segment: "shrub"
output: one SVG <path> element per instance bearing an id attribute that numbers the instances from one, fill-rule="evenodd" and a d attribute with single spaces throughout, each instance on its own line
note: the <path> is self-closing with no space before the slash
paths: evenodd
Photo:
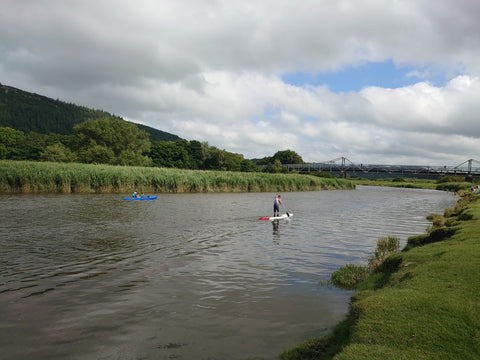
<path id="1" fill-rule="evenodd" d="M 400 239 L 392 236 L 383 237 L 378 240 L 376 249 L 373 255 L 369 259 L 368 265 L 371 272 L 375 272 L 378 268 L 385 260 L 389 256 L 394 253 L 398 251 L 400 246 Z"/>
<path id="2" fill-rule="evenodd" d="M 440 177 L 437 181 L 438 184 L 456 182 L 465 182 L 465 177 L 459 176 L 442 176 L 444 177 Z"/>
<path id="3" fill-rule="evenodd" d="M 437 185 L 435 189 L 438 190 L 443 191 L 458 192 L 461 190 L 466 190 L 470 188 L 471 184 L 463 182 L 463 183 L 458 182 L 455 182 L 451 183 L 442 183 Z"/>
<path id="4" fill-rule="evenodd" d="M 429 234 L 424 234 L 410 237 L 407 241 L 407 245 L 404 250 L 404 252 L 414 247 L 421 246 L 432 243 L 442 241 L 449 238 L 455 234 L 456 230 L 455 228 L 449 228 L 443 227 L 432 230 Z"/>
<path id="5" fill-rule="evenodd" d="M 436 228 L 445 226 L 445 220 L 444 216 L 434 213 L 429 213 L 431 214 L 427 215 L 426 219 L 432 222 L 433 228 Z"/>
<path id="6" fill-rule="evenodd" d="M 318 173 L 314 173 L 310 174 L 313 175 L 317 177 L 326 178 L 333 178 L 332 174 L 329 172 L 319 172 Z"/>
<path id="7" fill-rule="evenodd" d="M 365 266 L 361 266 L 353 264 L 348 264 L 345 266 L 340 268 L 331 274 L 331 279 L 332 283 L 336 286 L 340 288 L 347 289 L 354 289 L 358 283 L 364 280 L 368 277 L 369 273 L 369 269 Z"/>
<path id="8" fill-rule="evenodd" d="M 377 241 L 377 245 L 374 254 L 369 259 L 367 267 L 353 264 L 348 264 L 332 273 L 331 278 L 331 282 L 337 287 L 345 289 L 352 289 L 356 288 L 358 284 L 366 279 L 372 273 L 378 270 L 385 262 L 389 256 L 399 251 L 400 243 L 400 238 L 391 236 L 381 238 Z M 398 266 L 397 262 L 393 261 L 391 265 L 389 262 L 387 268 Z"/>
<path id="9" fill-rule="evenodd" d="M 446 208 L 444 211 L 444 215 L 442 215 L 446 218 L 448 218 L 454 216 L 454 210 L 450 209 L 451 208 Z"/>

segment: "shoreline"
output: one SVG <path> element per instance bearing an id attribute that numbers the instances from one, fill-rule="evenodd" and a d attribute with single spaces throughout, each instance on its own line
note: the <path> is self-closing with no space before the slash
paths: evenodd
<path id="1" fill-rule="evenodd" d="M 469 195 L 457 201 L 454 209 L 445 209 L 442 224 L 433 227 L 426 233 L 408 238 L 406 248 L 386 259 L 380 268 L 360 284 L 351 298 L 351 303 L 346 318 L 327 335 L 311 339 L 281 354 L 282 360 L 307 359 L 414 359 L 480 358 L 480 284 L 477 279 L 480 268 L 480 195 Z"/>

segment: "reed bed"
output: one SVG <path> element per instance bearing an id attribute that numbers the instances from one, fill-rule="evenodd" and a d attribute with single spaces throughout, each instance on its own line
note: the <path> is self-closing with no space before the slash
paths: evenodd
<path id="1" fill-rule="evenodd" d="M 134 167 L 69 163 L 36 162 L 24 161 L 0 161 L 0 193 L 129 193 L 133 191 L 148 193 L 218 192 L 263 192 L 286 191 L 303 191 L 329 189 L 352 189 L 356 186 L 349 180 L 321 178 L 311 176 L 292 174 L 248 173 L 220 171 L 209 171 L 146 167 Z"/>

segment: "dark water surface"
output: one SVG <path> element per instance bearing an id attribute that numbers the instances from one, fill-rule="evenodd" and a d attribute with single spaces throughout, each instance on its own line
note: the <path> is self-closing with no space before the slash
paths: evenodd
<path id="1" fill-rule="evenodd" d="M 434 191 L 360 187 L 354 191 L 299 192 L 282 194 L 289 212 L 294 214 L 291 219 L 275 223 L 257 220 L 259 216 L 272 216 L 273 193 L 228 194 L 160 194 L 157 201 L 121 201 L 119 195 L 0 195 L 0 347 L 2 359 L 246 359 L 251 358 L 274 359 L 284 350 L 312 337 L 324 334 L 345 317 L 351 292 L 321 286 L 318 281 L 328 279 L 330 273 L 346 263 L 365 263 L 380 236 L 397 235 L 404 242 L 409 235 L 423 233 L 429 224 L 424 217 L 431 212 L 442 213 L 457 200 L 452 194 Z"/>

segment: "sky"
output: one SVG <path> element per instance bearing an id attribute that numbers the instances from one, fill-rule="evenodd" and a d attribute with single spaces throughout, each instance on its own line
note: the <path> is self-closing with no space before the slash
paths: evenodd
<path id="1" fill-rule="evenodd" d="M 343 156 L 354 163 L 372 164 L 454 166 L 470 159 L 480 159 L 480 1 L 475 0 L 176 0 L 0 0 L 0 83 L 91 108 L 104 110 L 125 119 L 175 134 L 185 139 L 203 141 L 220 149 L 242 154 L 249 159 L 270 156 L 281 150 L 294 150 L 307 162 L 326 162 Z"/>

